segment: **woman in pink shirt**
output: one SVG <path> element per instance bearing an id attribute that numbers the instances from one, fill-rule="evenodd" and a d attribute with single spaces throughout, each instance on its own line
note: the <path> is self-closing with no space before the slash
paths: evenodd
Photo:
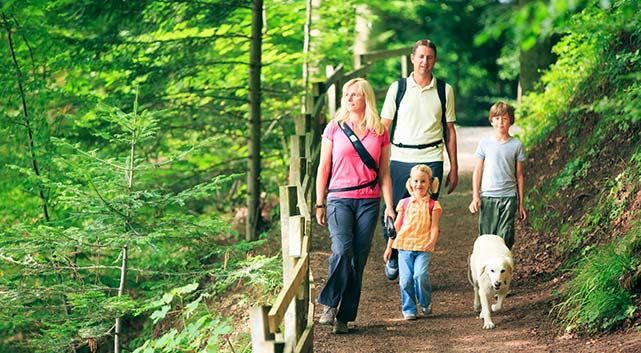
<path id="1" fill-rule="evenodd" d="M 391 181 L 389 171 L 390 146 L 388 133 L 382 124 L 376 109 L 374 91 L 366 80 L 358 78 L 349 81 L 344 85 L 341 106 L 334 119 L 328 124 L 323 133 L 316 187 L 317 200 L 316 205 L 316 220 L 322 226 L 328 225 L 332 244 L 332 254 L 329 259 L 329 269 L 326 283 L 319 295 L 318 302 L 325 307 L 319 321 L 322 324 L 333 324 L 335 333 L 348 333 L 347 322 L 355 320 L 359 304 L 363 272 L 369 253 L 378 216 L 381 193 L 386 205 L 386 214 L 394 218 L 395 214 L 392 205 Z M 344 129 L 352 131 L 355 136 L 362 144 L 377 166 L 374 170 L 368 167 L 358 153 Z M 327 203 L 323 202 L 327 192 Z"/>

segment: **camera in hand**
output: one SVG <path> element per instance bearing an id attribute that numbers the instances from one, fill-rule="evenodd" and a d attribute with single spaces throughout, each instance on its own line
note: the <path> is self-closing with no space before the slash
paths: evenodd
<path id="1" fill-rule="evenodd" d="M 394 223 L 394 219 L 392 217 L 388 216 L 387 215 L 385 223 L 385 227 L 387 232 L 387 234 L 391 239 L 395 239 L 397 234 Z"/>

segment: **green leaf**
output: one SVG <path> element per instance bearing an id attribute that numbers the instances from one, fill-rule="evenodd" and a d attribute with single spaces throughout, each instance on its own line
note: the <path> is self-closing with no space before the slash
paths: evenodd
<path id="1" fill-rule="evenodd" d="M 166 305 L 165 304 L 160 310 L 154 311 L 150 317 L 151 318 L 153 323 L 155 324 L 159 321 L 165 318 L 171 307 L 172 306 Z"/>

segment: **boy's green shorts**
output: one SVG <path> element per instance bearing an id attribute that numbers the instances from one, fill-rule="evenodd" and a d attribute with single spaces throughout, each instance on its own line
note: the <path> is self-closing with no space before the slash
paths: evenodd
<path id="1" fill-rule="evenodd" d="M 480 213 L 479 220 L 479 235 L 488 234 L 494 234 L 503 238 L 508 248 L 511 249 L 514 243 L 515 233 L 515 218 L 518 208 L 518 200 L 515 195 L 514 197 L 481 197 Z"/>

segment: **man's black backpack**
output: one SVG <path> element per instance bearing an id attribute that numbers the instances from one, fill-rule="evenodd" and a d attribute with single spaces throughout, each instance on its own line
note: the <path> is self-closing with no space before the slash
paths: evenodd
<path id="1" fill-rule="evenodd" d="M 419 145 L 408 145 L 400 143 L 394 145 L 399 147 L 406 148 L 424 149 L 425 148 L 436 146 L 442 142 L 447 144 L 448 140 L 448 133 L 446 117 L 446 103 L 445 82 L 437 78 L 436 81 L 437 94 L 441 103 L 442 112 L 441 121 L 443 132 L 443 140 Z M 393 141 L 393 138 L 396 126 L 399 107 L 400 107 L 400 103 L 405 93 L 407 86 L 407 78 L 402 78 L 397 81 L 398 87 L 395 101 L 396 103 L 396 109 L 390 131 L 390 141 Z"/>

